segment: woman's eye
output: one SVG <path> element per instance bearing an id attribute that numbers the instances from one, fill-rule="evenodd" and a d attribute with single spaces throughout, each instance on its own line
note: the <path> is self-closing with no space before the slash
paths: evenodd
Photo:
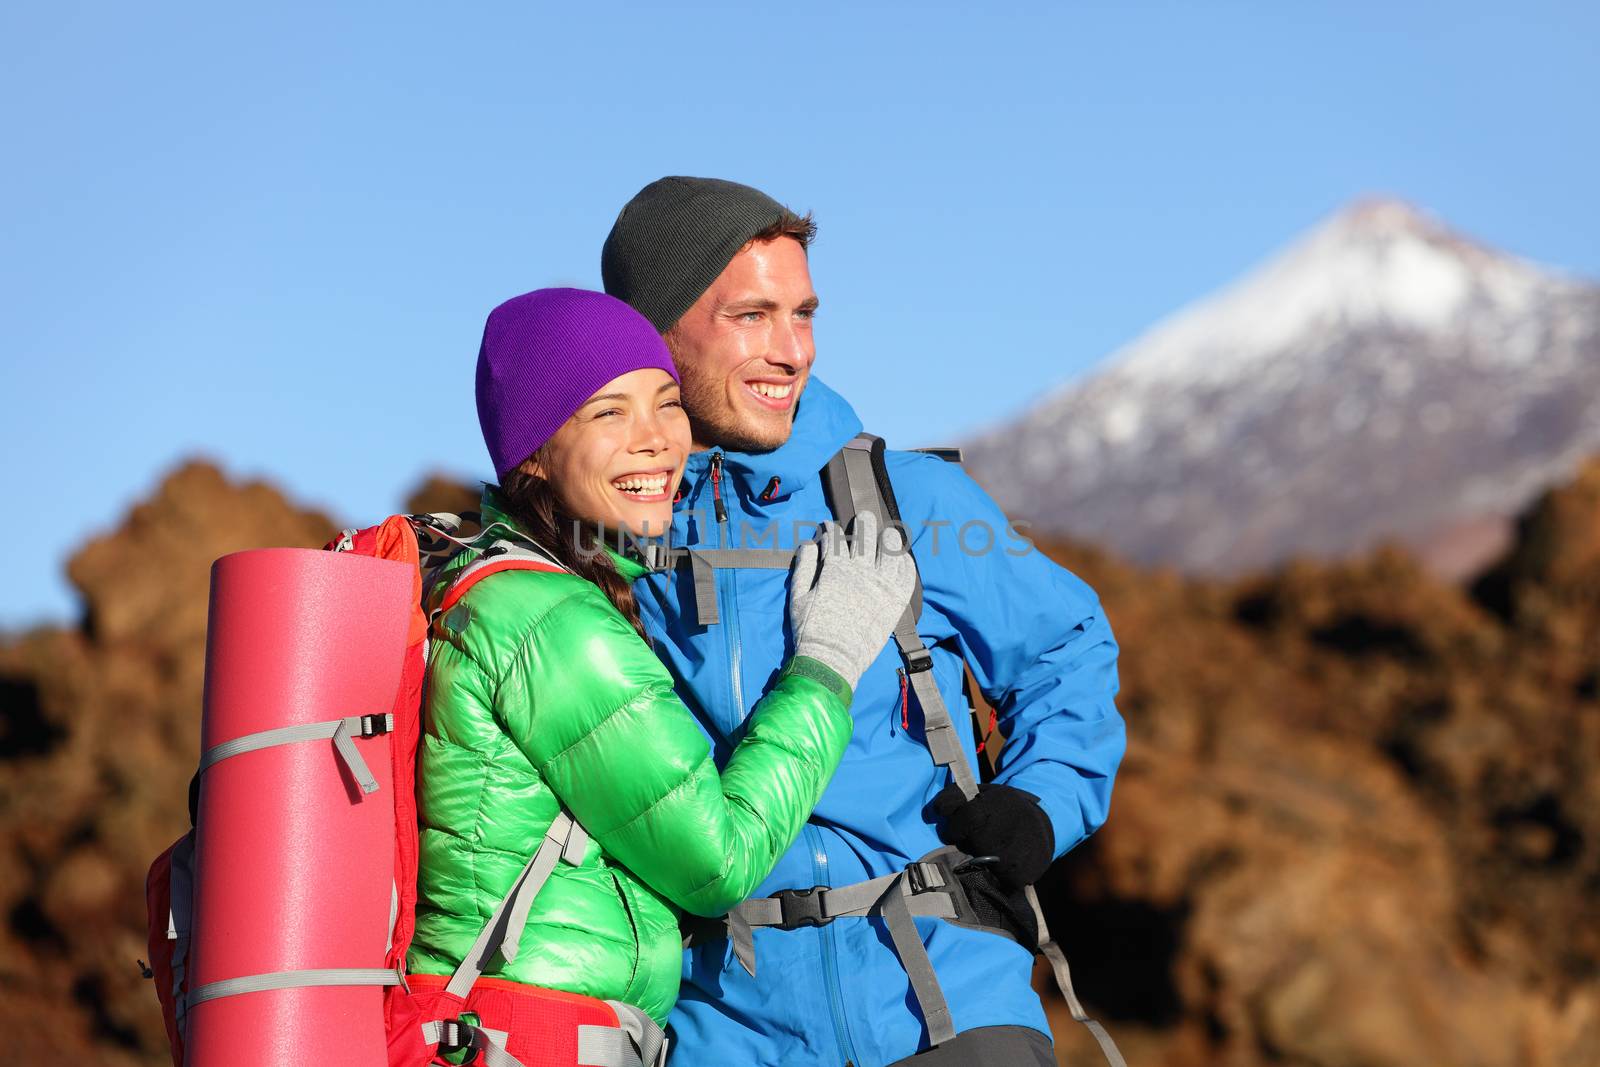
<path id="1" fill-rule="evenodd" d="M 619 416 L 623 414 L 621 410 L 613 408 L 614 409 L 605 409 L 596 413 L 595 418 L 601 418 L 615 416 Z"/>

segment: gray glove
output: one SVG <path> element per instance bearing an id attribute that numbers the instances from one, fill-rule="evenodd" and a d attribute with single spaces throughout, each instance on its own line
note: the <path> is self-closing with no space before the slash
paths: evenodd
<path id="1" fill-rule="evenodd" d="M 789 613 L 795 640 L 795 654 L 814 658 L 839 674 L 853 689 L 869 664 L 878 656 L 910 602 L 916 578 L 916 567 L 900 529 L 892 527 L 879 534 L 877 520 L 866 512 L 856 517 L 848 542 L 833 523 L 822 524 L 817 540 L 799 546 L 792 571 Z"/>

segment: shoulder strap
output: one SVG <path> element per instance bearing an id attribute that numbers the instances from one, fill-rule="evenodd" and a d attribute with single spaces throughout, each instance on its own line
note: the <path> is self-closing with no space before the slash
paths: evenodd
<path id="1" fill-rule="evenodd" d="M 949 712 L 930 674 L 931 657 L 916 628 L 923 596 L 919 576 L 913 600 L 896 627 L 894 637 L 905 664 L 903 669 L 923 711 L 926 741 L 936 764 L 949 767 L 954 782 L 968 799 L 977 795 L 977 781 L 959 746 Z M 863 433 L 850 440 L 828 463 L 822 473 L 830 508 L 837 520 L 846 525 L 859 513 L 870 512 L 880 519 L 880 528 L 890 522 L 900 524 L 901 518 L 887 472 L 883 439 Z M 1110 1067 L 1127 1067 L 1105 1028 L 1085 1014 L 1074 992 L 1066 959 L 1052 937 L 1032 885 L 1024 891 L 1036 918 L 1039 936 L 1034 951 L 1048 958 L 1055 978 L 1070 1007 L 1074 1019 L 1090 1029 Z M 930 968 L 925 976 L 912 975 L 913 989 L 939 989 Z M 920 449 L 947 461 L 960 462 L 960 449 Z M 934 1006 L 924 1005 L 931 1035 L 944 999 L 940 996 Z M 975 718 L 978 707 L 968 696 Z M 926 992 L 918 992 L 919 1003 Z"/>
<path id="2" fill-rule="evenodd" d="M 499 539 L 494 541 L 471 563 L 464 567 L 452 578 L 450 586 L 443 598 L 429 615 L 435 616 L 447 612 L 477 583 L 493 574 L 513 570 L 530 570 L 554 573 L 571 573 L 531 541 Z"/>
<path id="3" fill-rule="evenodd" d="M 552 822 L 544 837 L 488 920 L 447 984 L 446 991 L 464 1000 L 497 953 L 508 964 L 515 960 L 533 903 L 559 862 L 578 865 L 590 839 L 582 826 L 563 808 Z"/>
<path id="4" fill-rule="evenodd" d="M 950 713 L 931 675 L 932 657 L 916 629 L 922 605 L 922 585 L 918 576 L 911 601 L 894 630 L 894 639 L 902 657 L 904 675 L 922 710 L 926 743 L 935 764 L 948 769 L 955 784 L 969 799 L 977 794 L 977 780 L 961 748 Z M 892 525 L 901 526 L 901 517 L 887 472 L 883 439 L 863 432 L 852 439 L 827 463 L 821 475 L 831 511 L 845 527 L 859 514 L 870 513 L 878 519 L 880 529 Z"/>

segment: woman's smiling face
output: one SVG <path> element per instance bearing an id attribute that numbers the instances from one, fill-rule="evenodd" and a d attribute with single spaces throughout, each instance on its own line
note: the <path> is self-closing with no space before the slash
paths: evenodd
<path id="1" fill-rule="evenodd" d="M 689 423 L 680 399 L 678 383 L 664 370 L 646 367 L 612 379 L 579 408 L 524 467 L 528 472 L 548 480 L 564 509 L 577 519 L 646 536 L 660 536 L 671 523 L 672 502 L 692 443 Z"/>

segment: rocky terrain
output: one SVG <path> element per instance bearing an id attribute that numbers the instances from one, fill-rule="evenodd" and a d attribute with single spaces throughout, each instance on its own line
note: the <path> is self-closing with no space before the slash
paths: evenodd
<path id="1" fill-rule="evenodd" d="M 1442 583 L 1395 549 L 1336 564 L 1299 563 L 1255 578 L 1205 581 L 1139 567 L 1080 545 L 1049 548 L 1099 589 L 1120 637 L 1130 747 L 1107 828 L 1051 872 L 1043 894 L 1087 1001 L 1119 1038 L 1134 1067 L 1416 1067 L 1593 1067 L 1600 1051 L 1600 462 L 1526 511 L 1503 558 L 1469 588 Z M 198 462 L 176 471 L 115 532 L 82 548 L 69 567 L 84 604 L 81 626 L 13 635 L 0 644 L 0 1011 L 13 1061 L 155 1066 L 166 1058 L 154 993 L 134 962 L 144 955 L 143 879 L 147 863 L 186 827 L 185 789 L 196 757 L 209 561 L 244 546 L 321 544 L 336 526 L 263 485 L 238 485 Z M 410 507 L 462 507 L 463 489 L 434 480 Z M 1075 1056 L 1081 1039 L 1060 1016 L 1062 1056 Z"/>
<path id="2" fill-rule="evenodd" d="M 1141 563 L 1173 563 L 1195 573 L 1235 575 L 1298 556 L 1341 558 L 1387 539 L 1406 543 L 1439 573 L 1461 577 L 1506 547 L 1511 519 L 1542 489 L 1572 475 L 1582 458 L 1600 451 L 1600 285 L 1568 277 L 1472 241 L 1406 203 L 1371 200 L 1343 210 L 1232 286 L 1160 322 L 1086 377 L 1063 387 L 967 445 L 968 464 L 1012 515 L 1108 548 Z"/>

